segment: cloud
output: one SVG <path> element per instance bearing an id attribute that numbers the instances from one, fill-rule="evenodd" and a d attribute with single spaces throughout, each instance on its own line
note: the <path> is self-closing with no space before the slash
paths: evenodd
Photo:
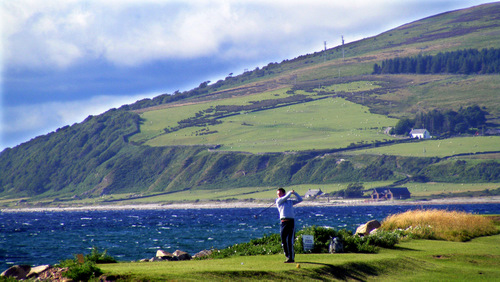
<path id="1" fill-rule="evenodd" d="M 209 79 L 214 81 L 232 73 L 314 52 L 323 49 L 323 41 L 327 41 L 328 48 L 341 44 L 341 35 L 349 42 L 373 35 L 409 22 L 438 13 L 488 2 L 469 0 L 358 0 L 340 1 L 318 0 L 190 0 L 44 0 L 17 0 L 13 1 L 0 1 L 0 41 L 2 97 L 0 107 L 3 118 L 0 134 L 4 139 L 0 141 L 11 146 L 17 142 L 81 120 L 90 114 L 95 114 L 120 105 L 119 97 L 102 95 L 122 95 L 127 99 L 136 93 L 153 92 L 171 92 Z M 137 99 L 145 97 L 138 94 Z"/>
<path id="2" fill-rule="evenodd" d="M 18 0 L 3 3 L 1 15 L 5 26 L 2 40 L 6 46 L 5 59 L 11 65 L 24 67 L 65 68 L 87 59 L 101 59 L 117 65 L 135 66 L 158 60 L 215 56 L 225 59 L 253 56 L 257 57 L 268 52 L 270 46 L 279 53 L 289 55 L 296 47 L 321 49 L 323 40 L 340 42 L 341 33 L 354 40 L 373 32 L 374 25 L 381 31 L 380 22 L 390 24 L 408 17 L 421 5 L 422 1 L 408 1 L 374 0 L 366 1 L 356 0 L 346 1 L 216 1 L 69 1 L 63 0 L 41 1 Z"/>

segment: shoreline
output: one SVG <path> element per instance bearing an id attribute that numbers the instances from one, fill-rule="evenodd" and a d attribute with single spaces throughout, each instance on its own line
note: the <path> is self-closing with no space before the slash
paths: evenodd
<path id="1" fill-rule="evenodd" d="M 0 209 L 0 212 L 42 212 L 89 211 L 93 210 L 97 211 L 116 210 L 156 210 L 179 209 L 223 209 L 246 208 L 266 208 L 273 204 L 270 202 L 266 203 L 258 202 L 236 201 L 232 202 L 214 202 L 163 203 L 148 204 L 102 205 L 61 206 L 5 208 Z M 305 206 L 309 207 L 314 206 L 320 207 L 351 206 L 401 205 L 428 205 L 473 204 L 500 204 L 500 196 L 492 196 L 490 197 L 458 198 L 448 198 L 427 200 L 405 201 L 395 200 L 387 201 L 355 200 L 305 200 L 296 207 Z"/>

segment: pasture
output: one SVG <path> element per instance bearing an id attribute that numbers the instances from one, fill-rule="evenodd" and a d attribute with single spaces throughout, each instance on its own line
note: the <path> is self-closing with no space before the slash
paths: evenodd
<path id="1" fill-rule="evenodd" d="M 468 153 L 500 151 L 500 136 L 475 136 L 473 137 L 458 137 L 446 139 L 433 140 L 431 139 L 413 143 L 409 143 L 397 144 L 389 146 L 384 146 L 370 149 L 355 151 L 351 154 L 379 154 L 405 156 L 418 157 L 444 157 Z M 496 155 L 492 155 L 494 158 Z"/>
<path id="2" fill-rule="evenodd" d="M 188 127 L 172 133 L 160 135 L 160 128 L 153 125 L 159 123 L 159 116 L 147 116 L 141 135 L 153 136 L 155 131 L 158 136 L 146 142 L 145 145 L 156 146 L 220 144 L 223 151 L 241 151 L 254 153 L 267 152 L 301 151 L 315 149 L 343 148 L 355 143 L 380 141 L 393 138 L 382 134 L 385 128 L 396 124 L 397 120 L 381 115 L 371 114 L 367 107 L 350 102 L 340 98 L 327 98 L 309 102 L 250 113 L 245 113 L 220 119 L 223 123 L 204 127 Z M 163 116 L 173 116 L 182 115 L 182 110 L 173 109 L 175 112 L 164 113 Z M 200 105 L 193 105 L 192 107 L 200 107 Z M 161 127 L 168 123 L 163 122 Z M 141 136 L 133 139 L 142 139 Z"/>

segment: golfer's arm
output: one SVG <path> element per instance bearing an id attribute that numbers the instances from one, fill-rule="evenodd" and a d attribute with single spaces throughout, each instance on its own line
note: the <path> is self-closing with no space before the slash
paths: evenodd
<path id="1" fill-rule="evenodd" d="M 290 190 L 286 195 L 278 199 L 277 203 L 280 205 L 286 201 L 292 194 L 292 193 Z"/>
<path id="2" fill-rule="evenodd" d="M 296 198 L 296 203 L 299 203 L 303 201 L 302 197 L 296 192 L 294 193 L 297 199 Z"/>

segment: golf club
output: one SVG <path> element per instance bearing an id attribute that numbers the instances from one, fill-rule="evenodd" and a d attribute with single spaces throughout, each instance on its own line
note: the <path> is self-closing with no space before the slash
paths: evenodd
<path id="1" fill-rule="evenodd" d="M 258 213 L 255 215 L 254 214 L 254 218 L 258 218 L 258 216 L 268 209 L 275 205 L 275 203 L 272 203 L 271 205 L 263 209 Z"/>

